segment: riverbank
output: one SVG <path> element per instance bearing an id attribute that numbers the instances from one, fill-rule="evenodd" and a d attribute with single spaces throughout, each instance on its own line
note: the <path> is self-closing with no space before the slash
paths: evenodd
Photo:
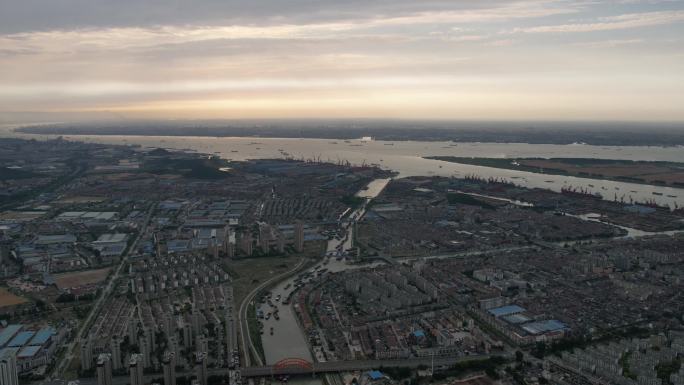
<path id="1" fill-rule="evenodd" d="M 564 145 L 576 143 L 604 146 L 669 146 L 684 145 L 684 135 L 681 123 L 573 122 L 515 122 L 457 121 L 424 121 L 369 119 L 338 120 L 292 119 L 274 120 L 158 120 L 108 121 L 28 125 L 18 128 L 18 132 L 47 135 L 101 135 L 186 136 L 189 131 L 198 136 L 208 137 L 297 138 L 348 140 L 364 137 L 387 141 L 443 141 L 468 142 L 557 144 Z"/>
<path id="2" fill-rule="evenodd" d="M 578 189 L 601 193 L 607 201 L 615 199 L 613 191 L 626 194 L 625 199 L 641 202 L 652 200 L 660 206 L 684 207 L 684 189 L 664 186 L 653 186 L 622 181 L 600 180 L 565 175 L 561 176 L 440 161 L 424 158 L 431 156 L 449 156 L 487 158 L 586 158 L 646 161 L 681 162 L 684 156 L 682 147 L 613 146 L 605 147 L 580 144 L 560 145 L 513 143 L 471 143 L 403 141 L 393 142 L 376 140 L 368 141 L 359 140 L 293 139 L 253 137 L 236 138 L 189 136 L 144 136 L 106 135 L 84 136 L 63 136 L 64 140 L 81 142 L 135 146 L 141 151 L 163 148 L 216 155 L 228 161 L 275 158 L 284 158 L 356 165 L 370 165 L 397 172 L 399 177 L 420 176 L 438 176 L 462 178 L 468 175 L 477 175 L 486 179 L 493 178 L 512 182 L 523 187 L 547 189 L 558 192 L 565 188 Z M 45 140 L 57 136 L 24 134 L 5 129 L 1 135 L 30 139 Z"/>
<path id="3" fill-rule="evenodd" d="M 592 179 L 634 183 L 657 186 L 667 186 L 679 188 L 684 188 L 684 163 L 657 161 L 642 161 L 611 159 L 585 158 L 474 158 L 447 156 L 429 156 L 423 158 L 455 163 L 528 172 L 537 174 L 571 176 Z"/>
<path id="4" fill-rule="evenodd" d="M 268 290 L 271 295 L 273 306 L 266 301 L 258 305 L 264 314 L 278 312 L 277 320 L 274 316 L 259 321 L 263 326 L 264 333 L 254 337 L 260 338 L 265 354 L 265 363 L 273 364 L 285 358 L 300 357 L 313 362 L 315 354 L 309 343 L 309 337 L 300 324 L 294 303 L 282 303 L 287 297 L 295 298 L 297 273 L 293 273 L 273 283 Z M 318 269 L 325 269 L 330 272 L 337 272 L 349 269 L 355 269 L 366 266 L 375 266 L 378 262 L 360 265 L 350 264 L 346 260 L 322 256 L 312 264 L 308 264 L 297 271 L 313 273 Z M 374 179 L 363 189 L 357 192 L 365 198 L 365 203 L 353 211 L 348 217 L 357 219 L 361 218 L 365 212 L 365 207 L 373 198 L 377 197 L 388 184 L 390 179 Z M 339 248 L 346 249 L 351 248 L 351 240 L 354 226 L 348 225 L 345 229 L 347 235 L 339 239 L 335 238 L 328 241 L 327 253 L 334 252 Z M 274 299 L 280 297 L 280 301 Z"/>

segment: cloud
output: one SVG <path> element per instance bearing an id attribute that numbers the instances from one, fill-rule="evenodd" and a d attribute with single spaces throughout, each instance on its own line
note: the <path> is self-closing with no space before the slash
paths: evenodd
<path id="1" fill-rule="evenodd" d="M 679 105 L 683 97 L 681 62 L 681 28 L 658 28 L 638 36 L 632 33 L 597 34 L 605 30 L 672 24 L 683 19 L 682 11 L 666 11 L 659 4 L 616 4 L 614 0 L 262 0 L 20 0 L 0 0 L 0 110 L 7 111 L 83 110 L 116 108 L 143 112 L 154 109 L 179 115 L 194 109 L 199 117 L 206 105 L 215 107 L 212 113 L 229 117 L 237 111 L 224 112 L 224 106 L 253 108 L 253 115 L 275 116 L 293 99 L 293 115 L 362 114 L 377 116 L 402 112 L 424 116 L 458 114 L 458 102 L 484 113 L 510 113 L 511 109 L 530 110 L 526 106 L 546 102 L 553 111 L 569 111 L 577 100 L 592 107 L 602 94 L 605 107 L 622 95 L 633 95 L 630 106 Z M 550 39 L 533 33 L 558 32 L 587 31 Z M 635 45 L 629 49 L 589 50 L 585 49 Z M 571 100 L 560 100 L 566 92 L 577 96 Z"/>
<path id="2" fill-rule="evenodd" d="M 111 5 L 101 4 L 95 13 L 92 5 L 84 5 L 85 11 L 73 9 L 75 19 L 68 23 L 73 28 L 37 30 L 0 34 L 0 47 L 4 55 L 32 53 L 52 54 L 65 53 L 70 55 L 119 50 L 124 53 L 142 49 L 156 50 L 160 47 L 168 47 L 184 45 L 209 45 L 213 42 L 225 47 L 225 41 L 235 40 L 313 41 L 353 39 L 357 38 L 370 40 L 387 39 L 401 40 L 438 39 L 451 42 L 468 42 L 484 40 L 489 36 L 476 30 L 484 23 L 496 23 L 574 13 L 579 9 L 556 0 L 536 1 L 501 2 L 485 1 L 476 6 L 464 7 L 458 3 L 439 1 L 423 1 L 423 8 L 418 8 L 413 1 L 404 0 L 397 3 L 395 9 L 385 8 L 389 2 L 377 0 L 357 13 L 341 12 L 335 20 L 312 17 L 303 21 L 295 17 L 277 16 L 279 8 L 267 1 L 273 8 L 265 7 L 264 17 L 257 21 L 230 22 L 222 24 L 210 24 L 213 20 L 202 14 L 192 21 L 192 12 L 187 18 L 188 24 L 154 24 L 160 15 L 153 13 L 147 24 L 114 26 L 99 25 L 85 26 L 80 25 L 98 24 L 98 14 Z M 0 32 L 7 16 L 17 13 L 20 20 L 22 12 L 4 12 L 0 7 Z M 130 9 L 120 5 L 128 14 L 141 7 L 129 5 Z M 22 10 L 23 2 L 19 2 L 16 8 Z M 432 35 L 426 28 L 437 29 Z M 337 9 L 337 5 L 330 4 L 330 9 Z M 111 19 L 115 20 L 118 14 L 114 12 Z M 463 28 L 466 24 L 477 28 Z M 53 25 L 46 21 L 45 27 Z M 34 0 L 25 0 L 31 5 Z"/>
<path id="3" fill-rule="evenodd" d="M 564 1 L 554 0 L 526 1 L 480 0 L 476 2 L 459 0 L 347 0 L 343 1 L 331 0 L 256 0 L 252 1 L 236 0 L 181 0 L 170 3 L 165 0 L 71 0 L 55 1 L 33 0 L 11 1 L 0 1 L 0 34 L 7 34 L 38 31 L 133 28 L 149 28 L 163 26 L 259 26 L 325 24 L 353 24 L 360 26 L 400 25 L 422 23 L 467 23 L 537 17 L 577 12 L 581 6 Z"/>
<path id="4" fill-rule="evenodd" d="M 497 47 L 502 47 L 511 46 L 516 44 L 519 43 L 519 40 L 513 39 L 499 39 L 488 42 L 487 45 Z"/>
<path id="5" fill-rule="evenodd" d="M 645 41 L 642 39 L 616 39 L 614 40 L 608 40 L 585 42 L 580 42 L 573 44 L 581 47 L 600 48 L 612 48 L 620 46 L 639 44 Z"/>
<path id="6" fill-rule="evenodd" d="M 184 24 L 166 24 L 144 23 L 126 26 L 108 26 L 105 22 L 101 25 L 73 26 L 69 28 L 60 28 L 32 30 L 4 34 L 4 39 L 21 40 L 48 40 L 85 39 L 84 43 L 107 45 L 111 42 L 127 41 L 131 44 L 143 44 L 160 39 L 173 40 L 177 42 L 204 40 L 208 39 L 289 38 L 319 37 L 323 34 L 332 35 L 343 32 L 408 26 L 431 25 L 450 25 L 453 31 L 461 29 L 452 25 L 502 21 L 552 16 L 577 12 L 576 8 L 558 5 L 556 1 L 523 1 L 495 5 L 488 8 L 450 9 L 439 9 L 429 8 L 410 12 L 400 11 L 381 13 L 374 13 L 365 8 L 361 14 L 342 13 L 334 20 L 312 18 L 304 21 L 293 18 L 280 17 L 274 18 L 265 17 L 253 22 L 240 22 L 240 20 L 229 20 L 214 24 L 203 19 L 191 20 Z M 0 26 L 4 23 L 0 17 Z"/>
<path id="7" fill-rule="evenodd" d="M 644 27 L 670 24 L 684 21 L 684 11 L 657 11 L 655 12 L 635 13 L 599 18 L 596 22 L 538 26 L 517 28 L 512 31 L 516 33 L 562 33 L 591 32 L 639 28 Z"/>
<path id="8" fill-rule="evenodd" d="M 620 4 L 644 4 L 653 5 L 666 4 L 679 3 L 683 0 L 613 0 L 615 3 Z"/>
<path id="9" fill-rule="evenodd" d="M 127 96 L 134 95 L 157 95 L 179 93 L 193 93 L 247 91 L 310 90 L 354 88 L 434 87 L 461 85 L 481 82 L 485 79 L 460 78 L 449 76 L 384 76 L 382 77 L 325 78 L 316 77 L 302 78 L 224 79 L 216 79 L 209 81 L 153 82 L 142 83 L 114 82 L 80 83 L 76 84 L 68 83 L 4 85 L 0 89 L 0 98 L 7 97 L 21 98 L 52 97 L 56 95 L 70 97 L 101 97 L 121 95 Z"/>

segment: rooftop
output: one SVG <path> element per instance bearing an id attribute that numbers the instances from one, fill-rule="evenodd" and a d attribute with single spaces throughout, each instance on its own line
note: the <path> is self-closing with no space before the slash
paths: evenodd
<path id="1" fill-rule="evenodd" d="M 383 378 L 384 376 L 382 372 L 376 370 L 372 370 L 367 373 L 369 377 L 373 380 L 377 380 Z"/>
<path id="2" fill-rule="evenodd" d="M 56 219 L 65 220 L 81 219 L 96 220 L 111 220 L 118 214 L 115 212 L 92 212 L 74 211 L 72 212 L 65 212 L 59 215 Z"/>
<path id="3" fill-rule="evenodd" d="M 123 242 L 127 239 L 127 234 L 119 233 L 114 233 L 110 234 L 103 234 L 93 243 L 114 243 Z"/>
<path id="4" fill-rule="evenodd" d="M 12 324 L 7 327 L 1 331 L 0 332 L 0 348 L 5 346 L 14 336 L 16 334 L 22 329 L 23 325 L 16 324 Z"/>
<path id="5" fill-rule="evenodd" d="M 42 329 L 38 331 L 30 342 L 29 345 L 34 346 L 41 346 L 46 342 L 47 342 L 52 335 L 55 334 L 55 330 L 51 327 L 47 327 Z"/>
<path id="6" fill-rule="evenodd" d="M 35 332 L 31 331 L 25 331 L 19 333 L 9 342 L 8 347 L 21 347 L 27 344 L 30 339 L 34 336 Z"/>
<path id="7" fill-rule="evenodd" d="M 63 243 L 72 243 L 77 241 L 76 237 L 71 234 L 64 234 L 62 235 L 39 235 L 36 241 L 37 244 L 43 244 L 43 245 Z"/>
<path id="8" fill-rule="evenodd" d="M 535 335 L 555 331 L 567 329 L 567 325 L 559 321 L 555 320 L 549 320 L 545 321 L 542 321 L 530 323 L 523 326 L 521 328 L 529 333 Z"/>
<path id="9" fill-rule="evenodd" d="M 513 314 L 500 317 L 504 320 L 512 324 L 522 324 L 531 321 L 531 318 L 528 317 L 522 314 L 517 313 L 519 314 Z"/>
<path id="10" fill-rule="evenodd" d="M 517 313 L 521 313 L 525 311 L 525 309 L 519 306 L 515 305 L 509 305 L 501 307 L 490 309 L 487 311 L 491 314 L 496 317 L 500 317 L 508 315 L 516 314 Z"/>
<path id="11" fill-rule="evenodd" d="M 27 358 L 35 356 L 40 350 L 42 348 L 39 346 L 28 346 L 24 348 L 18 353 L 17 357 L 20 358 Z"/>

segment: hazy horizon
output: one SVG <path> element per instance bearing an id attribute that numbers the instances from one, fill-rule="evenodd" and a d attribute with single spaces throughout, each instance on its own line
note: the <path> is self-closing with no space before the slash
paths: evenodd
<path id="1" fill-rule="evenodd" d="M 534 1 L 369 1 L 236 1 L 169 2 L 124 0 L 115 2 L 76 0 L 67 2 L 26 1 L 0 3 L 0 121 L 67 121 L 113 119 L 385 119 L 483 121 L 587 121 L 684 122 L 684 3 L 678 0 Z"/>

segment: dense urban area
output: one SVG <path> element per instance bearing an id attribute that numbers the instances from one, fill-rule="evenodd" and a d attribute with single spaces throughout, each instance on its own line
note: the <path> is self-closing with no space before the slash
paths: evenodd
<path id="1" fill-rule="evenodd" d="M 296 160 L 283 150 L 281 158 L 234 162 L 198 152 L 125 145 L 89 144 L 58 139 L 40 140 L 0 139 L 0 385 L 236 385 L 249 384 L 408 385 L 567 384 L 684 385 L 684 209 L 658 206 L 653 202 L 610 200 L 579 190 L 554 191 L 517 186 L 514 179 L 424 176 L 403 177 L 373 165 Z"/>

